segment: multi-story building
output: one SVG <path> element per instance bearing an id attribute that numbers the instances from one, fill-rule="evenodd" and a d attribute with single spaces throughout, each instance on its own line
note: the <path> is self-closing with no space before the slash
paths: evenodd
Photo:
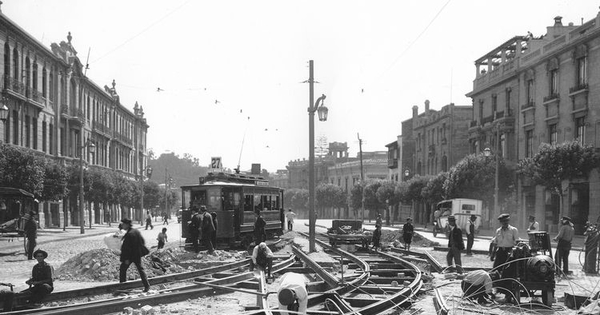
<path id="1" fill-rule="evenodd" d="M 413 106 L 412 117 L 402 122 L 402 135 L 399 144 L 401 155 L 400 164 L 404 181 L 416 175 L 435 175 L 447 170 L 469 154 L 469 146 L 467 130 L 472 116 L 472 106 L 459 106 L 452 103 L 444 106 L 439 110 L 430 110 L 430 102 L 426 99 L 424 112 L 419 115 L 417 106 Z M 428 222 L 431 215 L 431 208 L 421 204 L 414 204 L 415 222 L 420 223 Z"/>
<path id="2" fill-rule="evenodd" d="M 394 141 L 386 145 L 388 152 L 387 156 L 388 164 L 388 180 L 398 182 L 403 180 L 402 171 L 400 166 L 401 158 L 401 145 L 400 147 L 401 140 L 401 136 L 398 136 L 396 141 Z"/>
<path id="3" fill-rule="evenodd" d="M 472 106 L 458 106 L 452 103 L 442 107 L 439 111 L 430 109 L 430 102 L 425 100 L 425 112 L 418 114 L 418 106 L 413 106 L 412 118 L 402 122 L 402 167 L 405 171 L 405 176 L 409 178 L 415 175 L 436 175 L 440 172 L 446 171 L 469 153 L 467 133 L 468 125 L 472 117 Z"/>
<path id="4" fill-rule="evenodd" d="M 12 145 L 27 148 L 65 165 L 73 164 L 78 165 L 81 153 L 86 164 L 92 167 L 116 170 L 131 178 L 138 176 L 146 164 L 146 139 L 148 126 L 142 108 L 136 102 L 133 113 L 120 102 L 114 80 L 111 87 L 101 88 L 85 76 L 85 66 L 77 56 L 77 52 L 71 43 L 71 33 L 67 37 L 67 41 L 52 44 L 49 49 L 0 12 L 0 43 L 3 47 L 4 57 L 0 59 L 2 103 L 8 107 L 8 117 L 0 131 L 0 140 Z M 61 201 L 41 203 L 39 209 L 39 218 L 41 226 L 61 226 L 79 222 L 79 205 L 75 195 Z M 87 222 L 102 223 L 110 215 L 113 221 L 125 216 L 132 218 L 141 218 L 141 208 L 136 214 L 130 209 L 116 207 L 105 209 L 99 203 L 92 206 L 88 203 L 84 214 Z M 95 152 L 91 153 L 84 149 L 89 140 L 95 144 Z"/>
<path id="5" fill-rule="evenodd" d="M 269 177 L 270 184 L 277 187 L 284 188 L 284 189 L 289 188 L 288 185 L 289 185 L 288 178 L 288 170 L 286 169 L 278 169 L 275 174 L 270 174 Z"/>
<path id="6" fill-rule="evenodd" d="M 383 151 L 375 151 L 373 152 L 362 152 L 362 162 L 360 157 L 360 153 L 357 153 L 357 157 L 345 162 L 338 163 L 328 168 L 329 179 L 329 183 L 341 187 L 345 192 L 349 192 L 356 183 L 361 181 L 361 176 L 365 181 L 379 179 L 383 180 L 388 178 L 388 167 L 387 152 Z"/>
<path id="7" fill-rule="evenodd" d="M 468 134 L 472 152 L 481 152 L 485 147 L 489 147 L 506 160 L 508 165 L 514 165 L 521 159 L 533 156 L 541 143 L 553 144 L 576 140 L 599 148 L 600 112 L 600 74 L 597 70 L 600 63 L 600 16 L 580 25 L 563 26 L 561 17 L 555 17 L 553 26 L 548 27 L 545 35 L 536 37 L 531 34 L 511 38 L 476 61 L 476 75 L 471 92 L 466 95 L 473 99 L 474 113 Z M 597 171 L 593 171 L 587 179 L 578 179 L 566 183 L 567 191 L 561 209 L 559 197 L 544 188 L 519 179 L 514 209 L 498 208 L 494 214 L 504 211 L 513 212 L 523 229 L 528 215 L 534 215 L 544 230 L 556 231 L 559 218 L 563 215 L 570 215 L 574 221 L 576 233 L 582 233 L 584 223 L 599 216 L 600 210 L 589 205 L 600 202 L 600 183 Z"/>

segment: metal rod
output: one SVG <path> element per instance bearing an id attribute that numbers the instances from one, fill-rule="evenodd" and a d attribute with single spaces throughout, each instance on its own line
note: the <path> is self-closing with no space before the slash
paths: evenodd
<path id="1" fill-rule="evenodd" d="M 316 252 L 315 243 L 315 239 L 316 235 L 315 230 L 316 219 L 315 206 L 315 185 L 314 162 L 314 111 L 313 107 L 314 99 L 314 87 L 313 64 L 313 60 L 309 60 L 309 106 L 308 110 L 309 114 L 309 252 Z"/>
<path id="2" fill-rule="evenodd" d="M 80 157 L 80 190 L 79 194 L 80 204 L 79 222 L 80 228 L 80 234 L 85 234 L 84 219 L 84 181 L 83 160 L 83 156 L 85 148 L 85 144 L 83 142 L 83 133 L 81 136 L 81 142 L 82 144 L 80 148 L 81 148 Z"/>

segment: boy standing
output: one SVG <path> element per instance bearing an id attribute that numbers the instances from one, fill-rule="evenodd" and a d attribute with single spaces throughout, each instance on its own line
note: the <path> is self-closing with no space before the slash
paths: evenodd
<path id="1" fill-rule="evenodd" d="M 372 237 L 373 247 L 374 250 L 377 251 L 379 246 L 380 246 L 381 232 L 381 227 L 380 225 L 376 225 L 376 228 L 374 232 Z"/>
<path id="2" fill-rule="evenodd" d="M 403 238 L 405 245 L 405 250 L 410 250 L 410 247 L 414 233 L 414 227 L 412 224 L 412 218 L 409 217 L 403 227 Z"/>
<path id="3" fill-rule="evenodd" d="M 167 241 L 167 233 L 166 235 L 167 228 L 162 228 L 162 232 L 158 234 L 157 241 L 158 239 L 158 249 L 162 249 Z"/>

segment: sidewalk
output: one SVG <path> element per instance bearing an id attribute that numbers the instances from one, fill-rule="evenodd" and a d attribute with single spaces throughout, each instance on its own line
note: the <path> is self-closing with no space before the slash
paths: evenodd
<path id="1" fill-rule="evenodd" d="M 480 229 L 476 234 L 475 240 L 490 240 L 495 233 L 496 229 Z M 585 241 L 585 236 L 579 235 L 575 235 L 572 242 L 572 252 L 576 251 L 580 251 L 583 249 Z M 430 224 L 428 224 L 426 229 L 424 224 L 414 224 L 415 231 L 432 233 L 433 226 Z M 384 221 L 382 228 L 392 230 L 401 230 L 404 223 L 394 223 L 394 226 L 387 226 Z M 365 221 L 363 224 L 364 227 L 370 229 L 374 229 L 375 222 L 373 219 L 371 222 Z M 519 238 L 527 240 L 529 239 L 527 232 L 519 230 Z M 551 240 L 559 233 L 549 233 L 550 235 L 552 246 L 555 250 L 557 242 Z"/>
<path id="2" fill-rule="evenodd" d="M 82 238 L 106 234 L 117 231 L 118 229 L 118 223 L 107 225 L 92 225 L 91 230 L 88 225 L 85 227 L 84 234 L 80 234 L 80 226 L 68 226 L 63 232 L 63 228 L 47 228 L 38 230 L 37 241 L 37 245 L 42 244 L 66 240 L 71 240 L 77 238 Z M 0 238 L 0 254 L 11 254 L 17 251 L 23 250 L 23 237 L 5 236 Z"/>

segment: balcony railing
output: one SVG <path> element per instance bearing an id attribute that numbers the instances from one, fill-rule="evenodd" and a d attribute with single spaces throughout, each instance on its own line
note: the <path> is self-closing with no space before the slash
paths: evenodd
<path id="1" fill-rule="evenodd" d="M 394 159 L 388 159 L 388 168 L 397 168 L 398 166 L 398 159 L 396 158 Z"/>
<path id="2" fill-rule="evenodd" d="M 535 102 L 531 100 L 530 101 L 522 106 L 522 109 L 525 109 L 530 108 L 535 106 Z"/>
<path id="3" fill-rule="evenodd" d="M 482 120 L 482 125 L 486 125 L 484 124 L 489 123 L 493 122 L 494 118 L 494 115 L 489 115 L 491 116 L 484 117 Z"/>
<path id="4" fill-rule="evenodd" d="M 573 93 L 584 90 L 588 90 L 589 86 L 587 83 L 581 83 L 583 84 L 579 84 L 576 86 L 569 88 L 569 92 L 570 94 Z"/>
<path id="5" fill-rule="evenodd" d="M 5 88 L 15 92 L 22 95 L 25 95 L 25 87 L 23 83 L 14 78 L 8 75 L 5 75 Z"/>
<path id="6" fill-rule="evenodd" d="M 548 102 L 554 100 L 559 99 L 559 93 L 553 93 L 548 96 L 545 96 L 543 99 L 544 102 Z"/>

